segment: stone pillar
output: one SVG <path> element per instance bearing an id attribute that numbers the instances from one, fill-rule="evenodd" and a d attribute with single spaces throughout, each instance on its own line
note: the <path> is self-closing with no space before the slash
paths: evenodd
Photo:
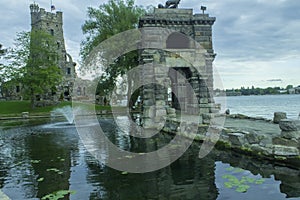
<path id="1" fill-rule="evenodd" d="M 285 119 L 287 119 L 287 116 L 285 112 L 275 112 L 274 115 L 273 122 L 277 124 L 279 124 L 280 120 Z"/>
<path id="2" fill-rule="evenodd" d="M 142 54 L 141 60 L 143 60 L 146 67 L 144 67 L 141 73 L 143 88 L 142 86 L 141 91 L 143 102 L 143 124 L 145 128 L 156 128 L 164 126 L 164 120 L 167 114 L 166 110 L 167 106 L 167 90 L 169 82 L 166 78 L 166 74 L 168 73 L 168 69 L 162 66 L 159 62 L 161 56 L 157 50 L 144 50 Z"/>
<path id="3" fill-rule="evenodd" d="M 282 137 L 288 139 L 300 139 L 300 121 L 298 120 L 297 120 L 284 119 L 279 122 L 279 126 L 282 131 L 281 134 Z"/>

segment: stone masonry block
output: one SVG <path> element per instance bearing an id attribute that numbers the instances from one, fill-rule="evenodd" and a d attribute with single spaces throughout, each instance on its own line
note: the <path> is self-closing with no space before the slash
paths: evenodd
<path id="1" fill-rule="evenodd" d="M 279 145 L 274 145 L 273 150 L 274 148 L 274 155 L 281 156 L 297 156 L 299 155 L 299 151 L 296 147 L 292 147 Z"/>
<path id="2" fill-rule="evenodd" d="M 282 131 L 300 131 L 300 120 L 282 119 L 284 120 L 282 120 L 279 122 L 279 126 Z"/>

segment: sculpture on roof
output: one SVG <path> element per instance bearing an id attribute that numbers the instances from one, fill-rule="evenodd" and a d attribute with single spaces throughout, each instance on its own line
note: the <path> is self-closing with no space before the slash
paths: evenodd
<path id="1" fill-rule="evenodd" d="M 178 7 L 180 0 L 168 0 L 167 2 L 166 0 L 165 6 L 161 4 L 158 5 L 158 8 L 178 8 Z"/>

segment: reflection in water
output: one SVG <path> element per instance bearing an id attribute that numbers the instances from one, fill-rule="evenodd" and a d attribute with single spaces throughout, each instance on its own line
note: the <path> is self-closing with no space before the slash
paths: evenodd
<path id="1" fill-rule="evenodd" d="M 300 177 L 299 170 L 282 167 L 266 161 L 259 161 L 246 156 L 242 156 L 235 153 L 215 150 L 203 159 L 198 159 L 199 144 L 193 144 L 185 154 L 171 165 L 155 172 L 140 174 L 131 174 L 117 171 L 103 165 L 88 153 L 78 138 L 74 127 L 46 129 L 37 125 L 0 131 L 0 188 L 12 199 L 37 199 L 59 190 L 74 190 L 77 194 L 67 195 L 66 199 L 80 200 L 89 199 L 116 199 L 129 200 L 136 199 L 140 200 L 147 199 L 171 199 L 175 200 L 204 199 L 212 200 L 219 199 L 254 199 L 258 197 L 262 199 L 283 199 L 287 197 L 300 197 Z M 145 140 L 133 138 L 124 133 L 124 126 L 120 131 L 111 119 L 100 119 L 101 126 L 111 141 L 123 149 L 138 152 L 152 151 L 163 146 L 169 142 L 172 137 L 164 134 L 157 135 L 153 138 Z M 234 190 L 224 187 L 225 180 L 221 177 L 225 174 L 231 174 L 240 179 L 244 176 L 264 178 L 265 182 L 260 185 L 254 185 L 245 193 L 239 193 Z M 225 171 L 229 166 L 246 169 L 239 173 Z"/>

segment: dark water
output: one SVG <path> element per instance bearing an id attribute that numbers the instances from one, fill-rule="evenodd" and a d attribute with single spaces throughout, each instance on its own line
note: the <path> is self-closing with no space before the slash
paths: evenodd
<path id="1" fill-rule="evenodd" d="M 37 122 L 25 122 L 20 123 L 25 127 L 5 129 L 3 122 L 0 131 L 0 189 L 13 200 L 34 199 L 40 199 L 46 195 L 61 190 L 77 191 L 76 193 L 66 195 L 64 199 L 82 200 L 89 199 L 130 200 L 158 199 L 165 200 L 169 199 L 178 200 L 202 199 L 206 200 L 247 199 L 265 199 L 278 200 L 287 198 L 294 199 L 300 199 L 300 176 L 299 169 L 286 168 L 266 161 L 259 161 L 249 157 L 230 152 L 215 150 L 202 160 L 198 158 L 200 144 L 194 143 L 182 157 L 169 166 L 157 171 L 143 174 L 128 174 L 107 167 L 95 159 L 87 151 L 78 137 L 76 130 L 73 126 L 52 126 L 36 125 Z M 111 140 L 129 150 L 133 151 L 144 146 L 138 144 L 132 145 L 132 138 L 122 135 L 122 131 L 115 126 L 112 119 L 100 119 L 101 126 Z M 246 185 L 247 192 L 237 192 L 237 186 L 228 187 L 230 176 L 233 181 L 239 180 L 238 185 Z M 160 146 L 156 143 L 168 140 L 169 136 L 162 134 L 158 138 L 146 144 L 155 147 Z M 6 122 L 5 127 L 10 124 Z"/>
<path id="2" fill-rule="evenodd" d="M 223 97 L 215 97 L 216 102 L 221 103 L 224 111 L 226 107 L 230 110 L 232 114 L 237 113 L 244 114 L 248 116 L 257 117 L 263 117 L 269 119 L 273 119 L 274 112 L 286 112 L 288 117 L 292 119 L 297 119 L 300 112 L 300 95 L 273 95 L 251 96 L 230 96 L 225 98 Z"/>

